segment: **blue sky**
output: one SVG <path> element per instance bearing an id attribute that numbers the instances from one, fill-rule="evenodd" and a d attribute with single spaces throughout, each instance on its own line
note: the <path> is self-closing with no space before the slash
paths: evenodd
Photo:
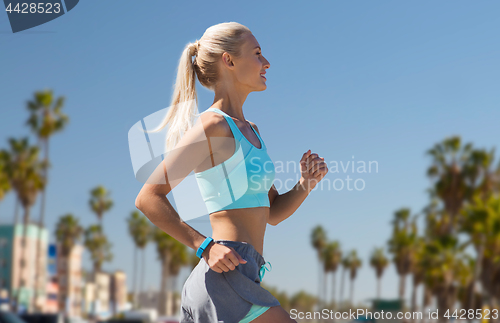
<path id="1" fill-rule="evenodd" d="M 262 53 L 270 62 L 266 91 L 251 93 L 244 105 L 245 117 L 256 124 L 275 164 L 298 161 L 309 148 L 323 157 L 333 172 L 333 162 L 377 161 L 379 172 L 361 173 L 351 171 L 327 174 L 324 180 L 359 179 L 365 182 L 364 190 L 314 190 L 294 214 L 276 227 L 268 226 L 265 239 L 264 256 L 274 267 L 265 277 L 265 282 L 291 293 L 302 290 L 316 294 L 318 263 L 309 239 L 312 228 L 319 224 L 324 226 L 330 239 L 339 240 L 345 253 L 355 248 L 364 262 L 355 283 L 355 301 L 363 301 L 376 295 L 375 273 L 369 266 L 369 256 L 375 246 L 385 246 L 391 231 L 390 222 L 396 209 L 407 206 L 416 214 L 429 202 L 425 190 L 430 184 L 425 174 L 431 160 L 424 152 L 449 135 L 457 135 L 481 148 L 496 148 L 500 135 L 499 119 L 500 85 L 499 1 L 331 1 L 302 3 L 257 1 L 232 3 L 111 0 L 107 1 L 81 1 L 69 14 L 29 30 L 12 35 L 6 14 L 0 14 L 0 147 L 7 147 L 7 137 L 28 135 L 26 102 L 37 89 L 52 88 L 56 96 L 64 95 L 67 99 L 64 109 L 71 119 L 66 131 L 53 137 L 50 144 L 52 168 L 47 194 L 47 224 L 52 232 L 59 216 L 73 212 L 85 226 L 98 222 L 88 207 L 89 191 L 100 183 L 109 189 L 116 204 L 104 217 L 104 228 L 113 244 L 114 261 L 103 266 L 105 270 L 123 269 L 132 277 L 132 241 L 128 235 L 125 218 L 135 209 L 134 200 L 143 184 L 135 180 L 126 136 L 130 127 L 142 118 L 169 105 L 180 53 L 186 44 L 200 38 L 207 27 L 221 22 L 236 21 L 250 28 L 262 47 Z M 147 286 L 159 286 L 160 266 L 153 244 L 146 248 Z M 396 298 L 398 289 L 396 272 L 392 263 L 383 276 L 382 297 Z M 0 205 L 0 220 L 5 223 L 13 219 L 14 199 L 11 193 Z M 201 112 L 212 104 L 214 94 L 197 83 Z M 204 235 L 212 233 L 206 216 L 187 223 Z M 276 180 L 297 179 L 293 172 L 276 174 Z M 179 288 L 189 273 L 184 270 L 178 280 Z M 38 202 L 32 210 L 33 218 L 39 217 Z M 411 291 L 409 278 L 406 289 L 409 297 Z M 85 267 L 92 268 L 86 254 Z"/>

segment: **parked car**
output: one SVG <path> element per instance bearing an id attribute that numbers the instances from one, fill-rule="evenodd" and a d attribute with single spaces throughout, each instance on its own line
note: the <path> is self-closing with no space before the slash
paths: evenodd
<path id="1" fill-rule="evenodd" d="M 64 323 L 89 323 L 89 321 L 79 317 L 65 317 L 65 319 Z"/>
<path id="2" fill-rule="evenodd" d="M 21 320 L 22 319 L 27 323 L 64 323 L 64 315 L 61 313 L 22 313 L 24 314 L 20 314 Z"/>
<path id="3" fill-rule="evenodd" d="M 0 312 L 0 323 L 27 323 L 17 315 L 11 312 L 10 312 L 2 310 Z"/>
<path id="4" fill-rule="evenodd" d="M 158 323 L 179 323 L 179 318 L 171 316 L 165 316 L 163 317 L 158 317 L 156 321 Z"/>

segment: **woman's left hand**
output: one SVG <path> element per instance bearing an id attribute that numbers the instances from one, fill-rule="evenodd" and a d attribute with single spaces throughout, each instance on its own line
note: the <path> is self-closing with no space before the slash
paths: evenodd
<path id="1" fill-rule="evenodd" d="M 301 168 L 301 175 L 300 184 L 304 186 L 310 192 L 317 184 L 328 172 L 328 168 L 325 162 L 323 157 L 319 157 L 319 155 L 315 153 L 311 153 L 310 148 L 303 156 L 300 162 Z"/>

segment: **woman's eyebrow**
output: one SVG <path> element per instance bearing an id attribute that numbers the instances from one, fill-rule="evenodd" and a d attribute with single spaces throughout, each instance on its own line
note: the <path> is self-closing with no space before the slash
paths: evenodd
<path id="1" fill-rule="evenodd" d="M 254 49 L 256 49 L 257 48 L 261 50 L 260 46 L 256 46 Z"/>

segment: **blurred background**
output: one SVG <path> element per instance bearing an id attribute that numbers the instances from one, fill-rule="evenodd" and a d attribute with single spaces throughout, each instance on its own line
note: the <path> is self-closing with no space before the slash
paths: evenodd
<path id="1" fill-rule="evenodd" d="M 249 94 L 243 107 L 246 118 L 257 125 L 276 168 L 275 188 L 283 195 L 297 183 L 301 172 L 294 167 L 308 149 L 324 158 L 330 171 L 292 216 L 277 226 L 267 226 L 263 257 L 273 265 L 262 283 L 290 313 L 358 309 L 422 312 L 425 317 L 406 321 L 446 320 L 446 308 L 459 315 L 469 310 L 498 308 L 500 293 L 500 160 L 496 151 L 500 136 L 500 82 L 499 1 L 318 1 L 297 3 L 260 1 L 235 3 L 112 0 L 80 2 L 69 12 L 51 22 L 13 34 L 6 14 L 0 14 L 0 268 L 1 306 L 8 313 L 22 313 L 28 321 L 32 313 L 62 313 L 66 319 L 99 320 L 135 318 L 161 322 L 174 321 L 179 312 L 180 290 L 199 258 L 190 250 L 154 226 L 135 206 L 135 199 L 143 184 L 135 179 L 126 134 L 138 120 L 169 106 L 181 53 L 186 45 L 199 39 L 208 27 L 223 22 L 237 21 L 252 30 L 270 64 L 265 91 Z M 213 104 L 213 93 L 197 83 L 200 113 Z M 186 222 L 205 236 L 212 235 L 207 215 Z M 429 319 L 426 312 L 439 309 L 439 316 Z"/>

